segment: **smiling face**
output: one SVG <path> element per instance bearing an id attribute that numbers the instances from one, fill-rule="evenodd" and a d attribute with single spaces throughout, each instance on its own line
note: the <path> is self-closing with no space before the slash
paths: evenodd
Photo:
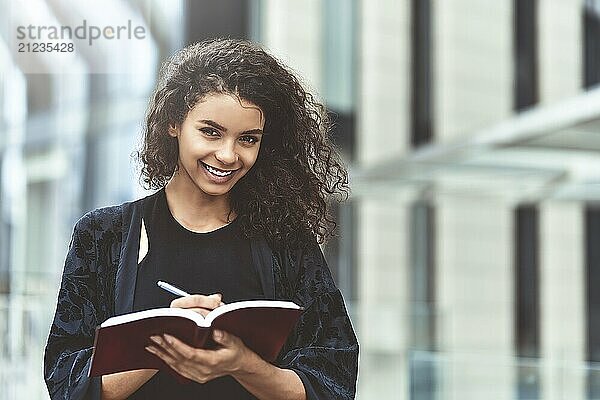
<path id="1" fill-rule="evenodd" d="M 178 139 L 179 151 L 178 162 L 179 174 L 176 178 L 183 180 L 184 185 L 195 191 L 199 191 L 212 196 L 226 195 L 233 187 L 252 167 L 256 161 L 260 148 L 265 120 L 262 112 L 258 106 L 230 94 L 215 93 L 206 96 L 191 109 L 181 125 L 169 128 L 169 134 Z"/>

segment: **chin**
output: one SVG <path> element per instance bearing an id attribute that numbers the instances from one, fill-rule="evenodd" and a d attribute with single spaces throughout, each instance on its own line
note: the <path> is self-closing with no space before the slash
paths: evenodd
<path id="1" fill-rule="evenodd" d="M 232 187 L 225 188 L 219 189 L 210 188 L 204 187 L 205 188 L 200 187 L 202 191 L 208 195 L 215 196 L 220 196 L 228 194 L 231 191 Z"/>

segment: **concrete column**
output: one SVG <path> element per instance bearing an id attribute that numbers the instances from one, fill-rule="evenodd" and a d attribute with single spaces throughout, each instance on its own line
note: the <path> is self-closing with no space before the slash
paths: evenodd
<path id="1" fill-rule="evenodd" d="M 322 65 L 321 61 L 322 55 L 322 0 L 290 0 L 286 1 L 272 0 L 265 0 L 262 27 L 262 41 L 270 51 L 288 65 L 298 72 L 312 90 L 320 91 L 322 87 Z"/>
<path id="2" fill-rule="evenodd" d="M 398 202 L 391 198 L 385 199 L 365 199 L 361 201 L 358 209 L 359 221 L 357 229 L 359 246 L 358 255 L 359 274 L 358 281 L 360 298 L 357 329 L 360 340 L 361 350 L 360 378 L 358 385 L 359 398 L 376 399 L 390 398 L 390 394 L 394 392 L 394 398 L 400 400 L 409 399 L 409 375 L 406 350 L 410 339 L 409 297 L 408 284 L 410 280 L 408 275 L 409 241 L 409 209 L 405 202 Z"/>
<path id="3" fill-rule="evenodd" d="M 582 400 L 586 398 L 585 361 L 585 351 L 586 323 L 585 310 L 584 223 L 582 206 L 578 203 L 545 202 L 540 206 L 540 260 L 541 350 L 542 360 L 541 383 L 541 400 Z"/>
<path id="4" fill-rule="evenodd" d="M 433 2 L 432 12 L 433 40 L 433 85 L 435 140 L 443 142 L 452 141 L 507 118 L 512 114 L 513 92 L 513 17 L 511 0 L 500 0 L 491 2 L 475 0 L 446 0 Z"/>
<path id="5" fill-rule="evenodd" d="M 375 2 L 360 1 L 359 13 L 361 17 L 359 63 L 360 85 L 357 108 L 358 125 L 357 146 L 359 163 L 363 166 L 379 162 L 383 159 L 400 156 L 410 149 L 410 59 L 410 1 L 380 0 Z"/>
<path id="6" fill-rule="evenodd" d="M 548 103 L 572 96 L 582 91 L 583 52 L 582 45 L 583 41 L 582 32 L 583 28 L 582 24 L 583 0 L 538 0 L 538 42 L 540 103 Z"/>
<path id="7" fill-rule="evenodd" d="M 508 399 L 514 397 L 513 338 L 514 315 L 513 310 L 512 228 L 512 210 L 509 205 L 496 200 L 445 196 L 436 200 L 436 294 L 439 317 L 437 334 L 439 350 L 443 361 L 440 365 L 440 388 L 445 398 L 467 400 L 494 399 Z"/>

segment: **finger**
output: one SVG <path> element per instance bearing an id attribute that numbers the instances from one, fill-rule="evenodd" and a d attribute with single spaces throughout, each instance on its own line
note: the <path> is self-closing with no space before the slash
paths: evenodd
<path id="1" fill-rule="evenodd" d="M 166 345 L 170 346 L 169 349 L 174 356 L 188 358 L 195 363 L 207 366 L 213 366 L 217 362 L 215 358 L 217 353 L 215 350 L 210 350 L 192 347 L 178 339 L 169 335 L 165 334 L 165 341 L 167 341 Z"/>
<path id="2" fill-rule="evenodd" d="M 231 347 L 235 342 L 236 337 L 233 335 L 225 331 L 217 329 L 216 328 L 213 332 L 213 340 L 217 343 L 224 347 Z"/>
<path id="3" fill-rule="evenodd" d="M 180 352 L 175 349 L 172 344 L 175 338 L 171 336 L 167 337 L 163 336 L 151 336 L 150 338 L 155 346 L 157 347 L 164 353 L 175 360 L 182 361 L 188 358 L 187 355 Z"/>
<path id="4" fill-rule="evenodd" d="M 156 335 L 154 335 L 149 338 L 153 342 L 152 345 L 166 355 L 174 359 L 179 360 L 185 358 L 181 355 L 171 349 L 171 347 L 164 337 Z"/>
<path id="5" fill-rule="evenodd" d="M 211 310 L 216 308 L 221 304 L 222 295 L 218 293 L 209 296 L 197 294 L 178 298 L 171 302 L 171 307 L 188 308 L 203 308 Z"/>
<path id="6" fill-rule="evenodd" d="M 163 348 L 156 345 L 150 345 L 145 347 L 145 350 L 155 355 L 165 362 L 166 363 L 171 366 L 179 362 L 179 361 L 170 354 L 163 349 Z"/>
<path id="7" fill-rule="evenodd" d="M 170 357 L 171 361 L 181 364 L 193 359 L 193 351 L 194 349 L 188 346 L 171 336 L 167 337 L 161 336 L 151 336 L 150 338 L 153 342 L 155 347 L 157 347 L 166 355 Z M 180 351 L 171 343 L 176 340 L 190 350 L 184 350 Z"/>
<path id="8" fill-rule="evenodd" d="M 210 310 L 203 308 L 189 308 L 189 310 L 191 310 L 195 312 L 204 316 L 208 315 L 212 310 Z"/>
<path id="9" fill-rule="evenodd" d="M 190 360 L 196 360 L 196 354 L 198 349 L 190 346 L 178 339 L 168 334 L 164 334 L 163 339 L 164 341 L 163 348 L 175 357 Z"/>
<path id="10" fill-rule="evenodd" d="M 181 375 L 187 378 L 192 379 L 192 375 L 191 375 L 180 361 L 164 351 L 159 347 L 151 345 L 145 347 L 146 351 L 157 356 L 171 368 Z"/>

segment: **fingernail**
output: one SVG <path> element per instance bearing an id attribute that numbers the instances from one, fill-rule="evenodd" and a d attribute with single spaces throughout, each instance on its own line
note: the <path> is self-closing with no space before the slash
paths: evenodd
<path id="1" fill-rule="evenodd" d="M 156 343 L 160 345 L 162 344 L 162 338 L 161 340 L 160 336 L 159 336 L 154 335 L 150 337 L 151 340 Z"/>
<path id="2" fill-rule="evenodd" d="M 220 330 L 214 330 L 214 338 L 218 340 L 222 339 L 223 335 L 223 332 Z"/>
<path id="3" fill-rule="evenodd" d="M 163 336 L 167 343 L 171 344 L 173 343 L 173 339 L 170 335 L 166 334 L 163 335 Z"/>
<path id="4" fill-rule="evenodd" d="M 154 353 L 155 351 L 151 346 L 147 346 L 146 345 L 145 350 L 149 352 Z"/>

